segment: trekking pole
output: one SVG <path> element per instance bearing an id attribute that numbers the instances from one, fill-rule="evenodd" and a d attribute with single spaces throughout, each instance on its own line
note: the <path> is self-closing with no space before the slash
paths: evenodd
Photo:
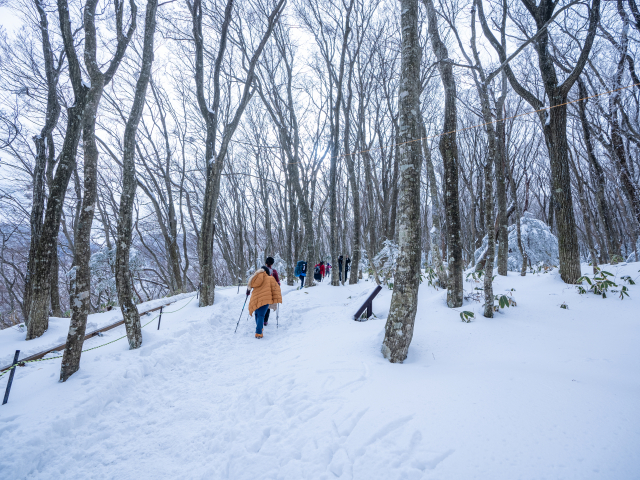
<path id="1" fill-rule="evenodd" d="M 279 325 L 279 323 L 278 325 L 279 317 L 279 306 L 276 310 L 277 314 L 276 312 L 277 318 L 277 330 Z"/>
<path id="2" fill-rule="evenodd" d="M 243 312 L 246 305 L 247 299 L 249 298 L 248 294 L 245 299 L 245 301 L 239 318 L 237 323 L 236 328 L 234 332 L 235 334 L 237 331 L 237 330 L 239 323 L 240 320 Z"/>

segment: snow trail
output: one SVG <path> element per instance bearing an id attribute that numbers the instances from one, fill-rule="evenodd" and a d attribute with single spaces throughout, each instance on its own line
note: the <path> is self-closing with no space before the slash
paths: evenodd
<path id="1" fill-rule="evenodd" d="M 193 479 L 391 479 L 638 478 L 640 471 L 639 353 L 640 328 L 637 315 L 640 287 L 630 287 L 630 300 L 578 295 L 552 274 L 520 277 L 515 274 L 496 278 L 496 293 L 515 287 L 518 305 L 490 319 L 481 318 L 479 304 L 465 304 L 464 310 L 477 310 L 475 321 L 467 325 L 445 304 L 446 292 L 422 285 L 414 338 L 406 363 L 392 366 L 379 353 L 391 292 L 385 288 L 374 301 L 374 318 L 367 322 L 352 322 L 352 315 L 375 285 L 367 282 L 338 288 L 323 284 L 300 291 L 285 286 L 278 330 L 272 316 L 261 340 L 254 339 L 255 321 L 245 311 L 235 336 L 233 332 L 245 295 L 233 288 L 217 288 L 215 305 L 200 310 L 194 302 L 175 314 L 163 314 L 161 330 L 145 329 L 143 347 L 131 352 L 124 341 L 84 354 L 80 371 L 64 384 L 58 383 L 59 359 L 19 369 L 9 403 L 0 409 L 0 432 L 4 447 L 0 462 L 0 478 Z M 123 335 L 118 327 L 94 344 Z M 172 305 L 171 311 L 183 307 L 187 299 Z M 637 272 L 638 263 L 620 269 Z M 566 300 L 570 310 L 558 308 Z"/>

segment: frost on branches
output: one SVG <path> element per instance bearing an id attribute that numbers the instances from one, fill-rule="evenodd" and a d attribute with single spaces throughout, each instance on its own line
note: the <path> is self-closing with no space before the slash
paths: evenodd
<path id="1" fill-rule="evenodd" d="M 397 262 L 397 258 L 399 251 L 398 245 L 389 240 L 385 240 L 383 243 L 383 247 L 379 253 L 374 257 L 373 261 L 380 276 L 386 280 L 392 277 L 395 271 Z"/>
<path id="2" fill-rule="evenodd" d="M 559 264 L 559 253 L 558 240 L 545 223 L 537 219 L 530 212 L 525 212 L 521 220 L 522 245 L 529 260 L 532 265 L 551 266 Z M 516 225 L 514 224 L 508 227 L 508 242 L 509 246 L 508 255 L 508 270 L 513 271 L 520 271 L 522 264 L 522 257 L 517 245 L 517 236 Z M 474 255 L 476 264 L 487 247 L 487 238 L 485 235 L 482 245 L 475 251 Z M 496 262 L 497 260 L 497 248 L 496 250 Z"/>
<path id="3" fill-rule="evenodd" d="M 284 278 L 285 273 L 286 275 L 286 270 L 287 266 L 286 263 L 281 257 L 281 256 L 277 253 L 273 256 L 274 260 L 273 268 L 278 272 L 280 277 Z"/>
<path id="4" fill-rule="evenodd" d="M 368 272 L 370 269 L 369 265 L 369 261 L 366 250 L 365 248 L 361 249 L 360 258 L 360 262 L 359 266 L 360 272 Z"/>
<path id="5" fill-rule="evenodd" d="M 104 246 L 96 253 L 91 256 L 90 263 L 91 278 L 95 294 L 99 297 L 106 297 L 106 303 L 116 302 L 117 296 L 115 274 L 116 246 L 110 249 Z M 130 248 L 129 268 L 133 279 L 141 272 L 145 265 L 143 258 L 135 248 Z"/>

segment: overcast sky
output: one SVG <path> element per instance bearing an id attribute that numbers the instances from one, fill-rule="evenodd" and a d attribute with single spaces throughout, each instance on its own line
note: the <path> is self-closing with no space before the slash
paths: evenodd
<path id="1" fill-rule="evenodd" d="M 17 16 L 7 7 L 0 7 L 0 25 L 5 28 L 8 33 L 11 34 L 20 26 L 21 22 Z"/>

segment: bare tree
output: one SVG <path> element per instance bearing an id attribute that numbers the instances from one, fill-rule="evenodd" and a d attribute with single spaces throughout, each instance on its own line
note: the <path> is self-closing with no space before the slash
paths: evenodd
<path id="1" fill-rule="evenodd" d="M 560 274 L 565 283 L 574 283 L 581 276 L 579 248 L 573 207 L 566 128 L 567 120 L 567 98 L 570 90 L 579 77 L 587 61 L 595 37 L 597 25 L 600 18 L 600 0 L 594 0 L 589 10 L 589 21 L 587 33 L 578 58 L 562 83 L 559 82 L 554 61 L 549 47 L 550 37 L 547 26 L 554 14 L 557 4 L 551 0 L 542 0 L 538 6 L 530 0 L 520 0 L 536 24 L 537 31 L 534 45 L 538 58 L 538 67 L 549 103 L 549 110 L 544 109 L 545 103 L 519 82 L 510 66 L 506 64 L 504 68 L 512 88 L 536 110 L 543 129 L 549 154 L 554 211 L 558 228 L 560 259 Z M 490 29 L 483 10 L 482 0 L 477 1 L 479 18 L 485 35 L 498 53 L 500 60 L 503 64 L 507 61 L 506 49 L 496 38 Z M 504 2 L 503 9 L 508 8 Z"/>
<path id="2" fill-rule="evenodd" d="M 98 37 L 96 31 L 96 14 L 97 0 L 88 0 L 85 6 L 84 19 L 85 46 L 84 55 L 86 68 L 88 72 L 91 85 L 87 94 L 88 98 L 82 121 L 84 156 L 84 194 L 76 233 L 74 239 L 74 274 L 71 305 L 72 312 L 67 341 L 61 365 L 61 380 L 65 381 L 78 369 L 88 315 L 91 307 L 91 273 L 90 269 L 91 245 L 91 232 L 97 196 L 98 172 L 98 161 L 99 153 L 95 136 L 96 119 L 99 106 L 105 86 L 111 81 L 119 66 L 136 28 L 137 7 L 132 0 L 130 4 L 130 23 L 125 33 L 124 16 L 124 4 L 116 0 L 114 4 L 117 40 L 116 49 L 105 73 L 101 71 L 97 56 Z"/>
<path id="3" fill-rule="evenodd" d="M 448 271 L 447 305 L 452 309 L 463 305 L 463 260 L 462 255 L 460 214 L 458 188 L 458 149 L 456 141 L 457 118 L 456 99 L 456 86 L 451 61 L 446 47 L 440 38 L 438 29 L 437 14 L 432 0 L 423 0 L 427 10 L 428 30 L 433 50 L 438 62 L 438 67 L 445 93 L 443 133 L 440 137 L 439 146 L 444 165 L 445 210 L 448 230 Z"/>
<path id="4" fill-rule="evenodd" d="M 249 59 L 243 90 L 235 112 L 229 123 L 224 126 L 222 137 L 218 151 L 216 152 L 216 137 L 221 115 L 220 108 L 220 75 L 228 38 L 229 27 L 232 18 L 233 0 L 227 0 L 213 73 L 213 104 L 209 106 L 205 93 L 204 68 L 204 40 L 202 28 L 203 9 L 201 0 L 187 1 L 193 24 L 193 39 L 195 47 L 195 79 L 198 105 L 206 126 L 206 150 L 205 154 L 206 174 L 206 186 L 203 201 L 202 218 L 198 246 L 198 252 L 200 267 L 200 307 L 213 305 L 215 284 L 213 264 L 213 249 L 215 229 L 214 221 L 220 189 L 220 181 L 229 145 L 246 107 L 254 93 L 253 84 L 257 63 L 287 1 L 279 0 L 275 3 L 267 20 L 267 26 L 257 47 L 250 58 L 248 50 L 243 53 Z"/>
<path id="5" fill-rule="evenodd" d="M 392 363 L 401 363 L 406 359 L 413 332 L 418 300 L 418 290 L 420 283 L 420 257 L 421 249 L 420 206 L 421 148 L 420 94 L 422 90 L 420 78 L 421 51 L 418 35 L 418 0 L 401 0 L 402 59 L 399 98 L 398 102 L 400 147 L 399 168 L 400 173 L 398 234 L 399 238 L 399 251 L 390 311 L 385 328 L 385 336 L 382 346 L 382 355 Z"/>

